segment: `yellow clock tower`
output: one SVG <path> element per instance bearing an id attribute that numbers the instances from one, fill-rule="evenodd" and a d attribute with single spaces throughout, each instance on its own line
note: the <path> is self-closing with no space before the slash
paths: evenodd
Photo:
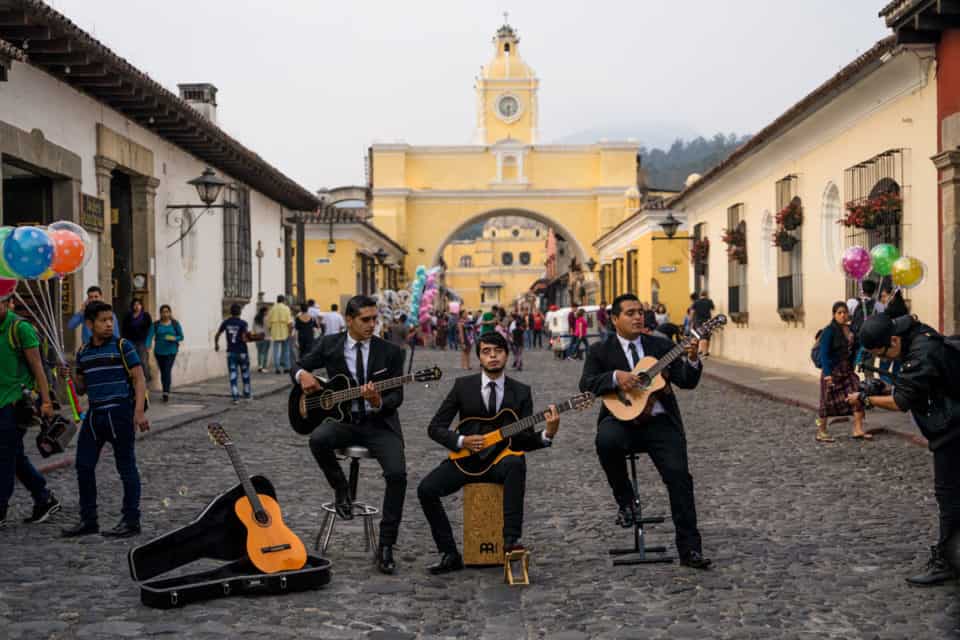
<path id="1" fill-rule="evenodd" d="M 477 124 L 474 143 L 482 145 L 492 145 L 509 139 L 529 145 L 537 144 L 537 93 L 539 82 L 533 71 L 520 57 L 518 48 L 519 38 L 513 27 L 505 23 L 497 32 L 493 40 L 495 51 L 494 59 L 482 68 L 481 75 L 476 79 L 477 107 Z"/>

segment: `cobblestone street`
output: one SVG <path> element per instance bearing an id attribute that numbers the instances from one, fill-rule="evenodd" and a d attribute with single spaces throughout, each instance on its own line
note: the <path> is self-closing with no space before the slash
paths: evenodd
<path id="1" fill-rule="evenodd" d="M 209 499 L 237 481 L 226 454 L 208 441 L 204 420 L 148 438 L 137 446 L 143 485 L 144 534 L 118 543 L 94 535 L 77 542 L 58 539 L 59 527 L 75 519 L 77 495 L 73 469 L 54 471 L 48 478 L 64 503 L 64 512 L 40 526 L 15 525 L 0 533 L 0 637 L 13 638 L 197 637 L 384 638 L 810 638 L 952 638 L 960 618 L 955 586 L 924 591 L 909 588 L 902 579 L 922 567 L 937 525 L 929 451 L 889 436 L 863 443 L 842 436 L 832 445 L 815 445 L 812 413 L 737 392 L 713 379 L 705 379 L 696 392 L 679 392 L 686 424 L 705 554 L 714 560 L 714 570 L 700 573 L 675 564 L 612 568 L 608 547 L 629 545 L 631 533 L 614 525 L 615 507 L 593 448 L 597 408 L 564 417 L 554 448 L 529 454 L 524 542 L 532 550 L 531 587 L 509 588 L 502 583 L 502 569 L 470 570 L 442 577 L 429 577 L 424 568 L 438 557 L 416 497 L 416 484 L 445 454 L 426 434 L 426 424 L 457 375 L 455 354 L 418 350 L 415 368 L 435 363 L 444 368 L 445 379 L 430 388 L 408 387 L 401 414 L 406 439 L 409 485 L 397 553 L 398 575 L 381 576 L 363 552 L 360 521 L 338 525 L 328 556 L 333 564 L 332 582 L 322 590 L 275 597 L 224 599 L 165 612 L 143 607 L 127 567 L 127 549 L 193 519 Z M 220 415 L 252 473 L 263 473 L 274 482 L 286 521 L 311 547 L 320 521 L 319 504 L 331 495 L 305 444 L 285 423 L 285 395 L 278 394 Z M 526 354 L 526 370 L 515 377 L 532 385 L 537 407 L 575 394 L 581 363 L 554 361 L 546 351 Z M 119 513 L 119 481 L 107 451 L 99 464 L 101 526 L 112 526 Z M 669 514 L 664 488 L 651 463 L 640 464 L 646 514 Z M 375 461 L 364 461 L 359 497 L 379 504 L 383 486 Z M 674 545 L 670 520 L 649 529 L 648 543 Z M 29 511 L 29 496 L 18 485 L 12 505 L 17 523 Z M 458 536 L 461 519 L 459 495 L 445 501 Z M 835 434 L 847 434 L 848 425 L 836 425 Z"/>

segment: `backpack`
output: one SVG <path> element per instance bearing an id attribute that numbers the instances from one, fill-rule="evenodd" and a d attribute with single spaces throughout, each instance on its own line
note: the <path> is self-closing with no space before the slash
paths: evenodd
<path id="1" fill-rule="evenodd" d="M 861 328 L 866 318 L 875 314 L 876 301 L 872 298 L 861 298 L 855 310 L 851 319 L 850 326 L 851 331 L 855 334 L 859 334 Z"/>
<path id="2" fill-rule="evenodd" d="M 130 367 L 127 362 L 124 352 L 124 344 L 128 342 L 125 338 L 119 338 L 117 343 L 120 359 L 125 370 L 131 390 L 135 393 L 133 380 Z M 143 409 L 145 413 L 149 408 L 149 390 L 145 389 Z M 88 345 L 85 344 L 78 353 L 78 360 L 80 354 L 86 350 Z M 142 362 L 141 367 L 145 366 Z"/>
<path id="3" fill-rule="evenodd" d="M 821 339 L 824 329 L 821 329 L 816 332 L 814 342 L 810 354 L 811 360 L 816 369 L 822 369 L 821 352 L 820 354 L 821 343 Z"/>

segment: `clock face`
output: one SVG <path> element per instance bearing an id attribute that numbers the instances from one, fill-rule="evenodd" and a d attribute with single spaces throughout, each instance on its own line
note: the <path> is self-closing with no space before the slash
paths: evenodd
<path id="1" fill-rule="evenodd" d="M 519 102 L 516 97 L 507 95 L 500 98 L 497 105 L 499 115 L 504 118 L 513 118 L 518 112 L 520 107 Z"/>

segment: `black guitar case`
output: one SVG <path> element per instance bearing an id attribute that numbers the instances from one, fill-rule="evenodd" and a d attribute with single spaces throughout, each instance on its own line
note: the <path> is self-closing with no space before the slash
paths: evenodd
<path id="1" fill-rule="evenodd" d="M 235 514 L 233 505 L 245 494 L 242 485 L 238 484 L 211 501 L 192 522 L 131 549 L 127 557 L 132 579 L 139 584 L 142 603 L 150 607 L 164 609 L 180 607 L 190 603 L 228 596 L 292 592 L 318 588 L 330 582 L 330 561 L 309 554 L 306 566 L 299 570 L 265 574 L 252 565 L 246 553 L 246 528 Z M 155 578 L 200 559 L 224 560 L 223 565 L 211 570 L 165 578 Z M 257 475 L 250 478 L 257 493 L 276 498 L 274 487 L 267 478 Z"/>

